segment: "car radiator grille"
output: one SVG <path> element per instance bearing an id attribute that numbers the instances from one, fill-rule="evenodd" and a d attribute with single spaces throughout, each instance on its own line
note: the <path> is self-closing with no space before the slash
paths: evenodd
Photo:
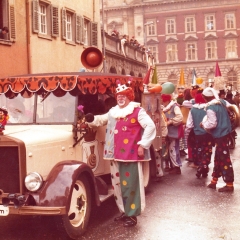
<path id="1" fill-rule="evenodd" d="M 0 146 L 0 189 L 1 189 L 6 193 L 19 193 L 20 191 L 20 179 L 19 164 L 18 147 L 15 146 L 11 147 L 5 147 Z"/>

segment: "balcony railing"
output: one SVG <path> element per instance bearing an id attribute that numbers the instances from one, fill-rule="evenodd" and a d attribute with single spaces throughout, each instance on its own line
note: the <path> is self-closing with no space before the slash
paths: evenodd
<path id="1" fill-rule="evenodd" d="M 106 33 L 105 34 L 105 50 L 108 51 L 122 55 L 122 57 L 124 57 L 147 64 L 145 49 L 140 48 L 136 46 L 130 45 L 130 43 L 128 42 L 122 43 L 120 38 L 115 37 L 111 36 Z"/>

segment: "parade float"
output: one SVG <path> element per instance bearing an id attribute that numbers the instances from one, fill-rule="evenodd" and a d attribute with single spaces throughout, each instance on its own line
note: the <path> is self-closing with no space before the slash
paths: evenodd
<path id="1" fill-rule="evenodd" d="M 57 225 L 66 237 L 77 239 L 86 231 L 92 209 L 113 195 L 111 180 L 109 161 L 103 160 L 103 152 L 105 141 L 105 127 L 99 127 L 90 129 L 84 120 L 84 114 L 93 113 L 94 115 L 107 113 L 105 100 L 109 98 L 114 99 L 117 80 L 126 85 L 130 81 L 135 93 L 136 101 L 142 102 L 142 106 L 151 113 L 158 130 L 157 138 L 150 150 L 152 161 L 143 163 L 144 183 L 146 190 L 152 177 L 162 176 L 161 166 L 157 165 L 156 160 L 160 161 L 161 137 L 159 115 L 161 111 L 160 106 L 160 93 L 163 88 L 157 84 L 157 90 L 152 86 L 147 86 L 148 92 L 144 92 L 143 78 L 129 76 L 96 72 L 92 70 L 96 68 L 102 63 L 103 58 L 102 54 L 98 49 L 90 47 L 82 53 L 81 60 L 83 64 L 89 71 L 59 73 L 43 73 L 8 77 L 0 79 L 0 104 L 4 117 L 7 111 L 8 120 L 3 122 L 0 134 L 0 216 L 6 217 L 13 214 L 20 215 L 43 215 L 54 216 L 56 221 L 61 221 Z"/>

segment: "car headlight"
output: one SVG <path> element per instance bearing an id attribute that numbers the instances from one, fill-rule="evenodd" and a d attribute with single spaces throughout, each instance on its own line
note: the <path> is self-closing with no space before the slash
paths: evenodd
<path id="1" fill-rule="evenodd" d="M 42 187 L 43 180 L 41 176 L 41 175 L 36 172 L 32 172 L 28 174 L 25 178 L 25 185 L 28 190 L 34 192 L 40 189 L 41 185 Z"/>

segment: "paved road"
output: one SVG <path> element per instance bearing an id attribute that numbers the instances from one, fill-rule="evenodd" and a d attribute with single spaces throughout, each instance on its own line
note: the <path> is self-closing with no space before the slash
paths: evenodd
<path id="1" fill-rule="evenodd" d="M 133 228 L 124 228 L 121 223 L 113 222 L 113 218 L 119 215 L 118 210 L 113 199 L 110 199 L 95 210 L 86 234 L 80 239 L 87 240 L 87 239 L 98 240 L 155 240 L 240 240 L 240 182 L 239 178 L 240 174 L 240 129 L 237 130 L 239 136 L 236 149 L 232 151 L 232 158 L 235 175 L 235 189 L 234 193 L 220 193 L 206 187 L 211 178 L 210 176 L 205 179 L 197 179 L 195 176 L 195 169 L 188 167 L 188 163 L 182 159 L 183 163 L 182 171 L 182 175 L 166 175 L 158 182 L 153 182 L 146 196 L 147 205 L 145 210 L 142 215 L 138 218 L 138 225 Z M 51 240 L 67 240 L 57 231 L 55 218 L 49 217 L 42 217 L 24 216 L 20 218 L 16 216 L 11 216 L 7 218 L 0 218 L 0 239 L 9 240 L 40 240 L 44 239 Z M 224 186 L 223 182 L 219 181 L 217 187 Z"/>

